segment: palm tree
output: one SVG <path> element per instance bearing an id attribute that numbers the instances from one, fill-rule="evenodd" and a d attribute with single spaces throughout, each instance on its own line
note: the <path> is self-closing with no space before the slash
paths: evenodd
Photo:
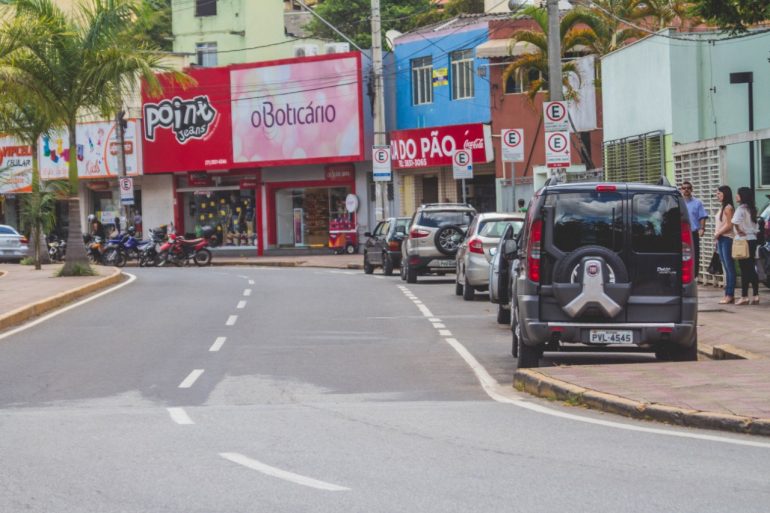
<path id="1" fill-rule="evenodd" d="M 63 273 L 68 274 L 78 267 L 87 266 L 79 207 L 78 186 L 76 125 L 81 114 L 96 113 L 108 118 L 122 107 L 122 99 L 143 80 L 150 95 L 160 95 L 162 88 L 156 72 L 170 72 L 170 78 L 184 85 L 191 83 L 190 78 L 163 65 L 157 49 L 129 43 L 134 12 L 131 0 L 85 0 L 72 15 L 66 13 L 49 0 L 9 0 L 15 11 L 15 19 L 8 24 L 0 37 L 0 83 L 9 82 L 30 90 L 69 132 L 70 159 L 68 164 L 69 210 L 68 258 Z"/>
<path id="2" fill-rule="evenodd" d="M 55 206 L 57 198 L 63 187 L 50 186 L 54 190 L 39 190 L 28 195 L 25 195 L 22 201 L 21 216 L 21 229 L 30 231 L 34 253 L 35 270 L 39 270 L 42 268 L 41 263 L 41 255 L 49 256 L 47 252 L 42 250 L 44 238 L 44 234 L 50 232 L 56 224 Z"/>
<path id="3" fill-rule="evenodd" d="M 595 18 L 595 22 L 592 20 L 587 23 L 592 29 L 596 35 L 596 39 L 591 46 L 592 52 L 600 56 L 614 51 L 631 41 L 644 37 L 647 33 L 631 25 L 639 22 L 647 15 L 648 7 L 644 0 L 592 0 L 587 9 L 592 12 Z"/>
<path id="4" fill-rule="evenodd" d="M 694 3 L 687 0 L 642 0 L 640 2 L 643 12 L 645 23 L 651 30 L 662 30 L 669 27 L 676 26 L 681 29 L 690 29 L 702 23 L 702 20 L 693 13 L 693 9 Z"/>
<path id="5" fill-rule="evenodd" d="M 546 8 L 530 6 L 523 9 L 518 18 L 528 17 L 535 21 L 539 30 L 521 29 L 514 31 L 509 44 L 511 49 L 518 43 L 527 43 L 528 52 L 518 57 L 504 69 L 502 76 L 504 84 L 512 74 L 537 72 L 539 77 L 530 81 L 527 91 L 529 97 L 533 100 L 539 91 L 548 86 L 548 17 Z M 560 21 L 560 32 L 562 57 L 583 53 L 595 43 L 597 36 L 591 26 L 598 23 L 593 14 L 583 8 L 576 8 L 565 14 Z M 578 74 L 574 62 L 565 62 L 562 67 L 562 81 L 568 92 L 567 97 L 574 97 L 575 93 L 568 79 L 571 73 Z"/>

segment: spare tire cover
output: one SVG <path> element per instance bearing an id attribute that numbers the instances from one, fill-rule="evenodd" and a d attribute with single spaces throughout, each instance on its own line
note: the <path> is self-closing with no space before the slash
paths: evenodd
<path id="1" fill-rule="evenodd" d="M 434 243 L 438 251 L 443 254 L 451 257 L 456 255 L 459 247 L 464 237 L 464 231 L 460 226 L 448 224 L 440 227 L 434 237 Z"/>

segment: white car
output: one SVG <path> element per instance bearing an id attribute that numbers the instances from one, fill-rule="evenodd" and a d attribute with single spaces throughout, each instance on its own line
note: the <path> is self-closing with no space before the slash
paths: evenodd
<path id="1" fill-rule="evenodd" d="M 13 227 L 6 225 L 0 225 L 0 261 L 14 261 L 18 262 L 29 255 L 28 242 L 27 238 L 20 234 Z"/>

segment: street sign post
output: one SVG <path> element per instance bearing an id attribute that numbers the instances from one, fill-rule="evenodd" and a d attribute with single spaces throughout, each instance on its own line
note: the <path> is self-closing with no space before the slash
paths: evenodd
<path id="1" fill-rule="evenodd" d="M 546 133 L 553 132 L 569 132 L 569 121 L 567 105 L 567 101 L 552 101 L 543 103 L 544 115 L 544 130 Z"/>
<path id="2" fill-rule="evenodd" d="M 373 173 L 373 180 L 376 182 L 388 182 L 392 180 L 391 159 L 391 150 L 389 145 L 374 145 L 372 149 Z"/>
<path id="3" fill-rule="evenodd" d="M 133 177 L 120 177 L 119 180 L 120 196 L 122 205 L 134 205 L 134 198 Z"/>
<path id="4" fill-rule="evenodd" d="M 565 168 L 570 166 L 570 149 L 569 132 L 564 131 L 562 132 L 556 132 L 546 133 L 545 140 L 546 164 L 548 168 Z"/>
<path id="5" fill-rule="evenodd" d="M 471 152 L 469 150 L 459 149 L 452 154 L 453 170 L 453 178 L 456 180 L 462 180 L 462 187 L 463 203 L 467 203 L 465 179 L 473 179 L 473 168 Z"/>

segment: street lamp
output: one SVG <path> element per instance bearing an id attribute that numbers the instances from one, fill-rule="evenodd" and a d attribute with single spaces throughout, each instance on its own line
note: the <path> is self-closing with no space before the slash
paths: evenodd
<path id="1" fill-rule="evenodd" d="M 753 102 L 753 72 L 737 72 L 735 73 L 730 73 L 730 84 L 748 84 L 748 109 L 749 131 L 754 131 Z M 749 158 L 750 180 L 750 187 L 753 193 L 755 189 L 755 174 L 754 143 L 752 140 L 749 144 Z"/>

